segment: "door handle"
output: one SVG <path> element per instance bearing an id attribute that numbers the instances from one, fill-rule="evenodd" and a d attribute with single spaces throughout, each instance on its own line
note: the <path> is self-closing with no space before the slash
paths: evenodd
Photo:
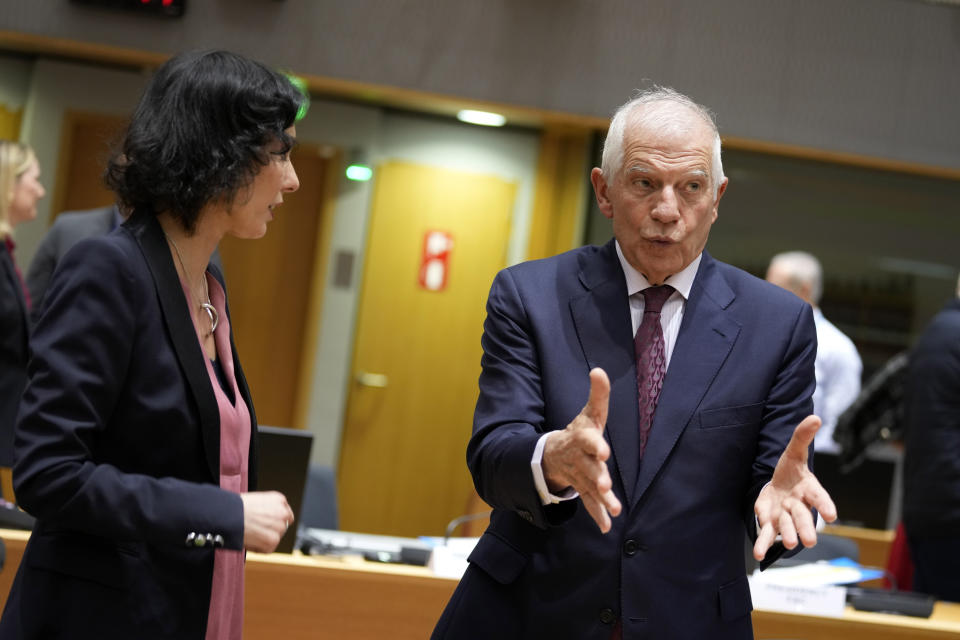
<path id="1" fill-rule="evenodd" d="M 388 384 L 388 377 L 384 374 L 359 371 L 355 378 L 356 382 L 361 386 L 376 388 L 385 388 Z"/>

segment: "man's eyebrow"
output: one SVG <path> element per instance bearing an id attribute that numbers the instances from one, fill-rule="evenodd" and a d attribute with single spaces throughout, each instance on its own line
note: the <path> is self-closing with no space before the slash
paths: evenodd
<path id="1" fill-rule="evenodd" d="M 627 173 L 651 173 L 651 169 L 644 166 L 636 165 L 627 168 Z M 707 170 L 703 169 L 694 169 L 689 172 L 689 175 L 706 178 L 709 179 L 709 174 Z"/>

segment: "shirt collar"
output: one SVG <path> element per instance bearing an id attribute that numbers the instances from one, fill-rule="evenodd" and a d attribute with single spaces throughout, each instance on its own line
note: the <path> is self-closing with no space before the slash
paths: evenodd
<path id="1" fill-rule="evenodd" d="M 664 284 L 668 284 L 683 296 L 684 300 L 688 299 L 702 256 L 702 251 L 692 262 L 679 272 L 670 276 L 665 280 Z M 627 261 L 622 252 L 619 242 L 615 241 L 617 255 L 625 276 L 629 297 L 651 286 L 648 280 Z"/>

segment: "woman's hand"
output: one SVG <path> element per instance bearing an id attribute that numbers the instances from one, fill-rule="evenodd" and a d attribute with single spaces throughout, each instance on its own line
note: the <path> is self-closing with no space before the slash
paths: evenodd
<path id="1" fill-rule="evenodd" d="M 244 511 L 244 549 L 255 552 L 270 553 L 274 551 L 285 532 L 294 519 L 294 515 L 284 495 L 276 491 L 261 491 L 241 494 Z"/>

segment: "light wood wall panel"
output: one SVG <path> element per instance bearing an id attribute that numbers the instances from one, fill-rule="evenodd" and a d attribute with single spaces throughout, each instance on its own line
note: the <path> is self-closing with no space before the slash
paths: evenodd
<path id="1" fill-rule="evenodd" d="M 0 139 L 13 140 L 17 140 L 20 132 L 23 108 L 10 108 L 6 105 L 0 104 Z"/>
<path id="2" fill-rule="evenodd" d="M 537 171 L 532 220 L 526 259 L 537 259 L 547 257 L 580 246 L 581 224 L 586 207 L 587 187 L 589 183 L 588 150 L 591 134 L 587 130 L 573 131 L 545 130 L 542 135 Z"/>

